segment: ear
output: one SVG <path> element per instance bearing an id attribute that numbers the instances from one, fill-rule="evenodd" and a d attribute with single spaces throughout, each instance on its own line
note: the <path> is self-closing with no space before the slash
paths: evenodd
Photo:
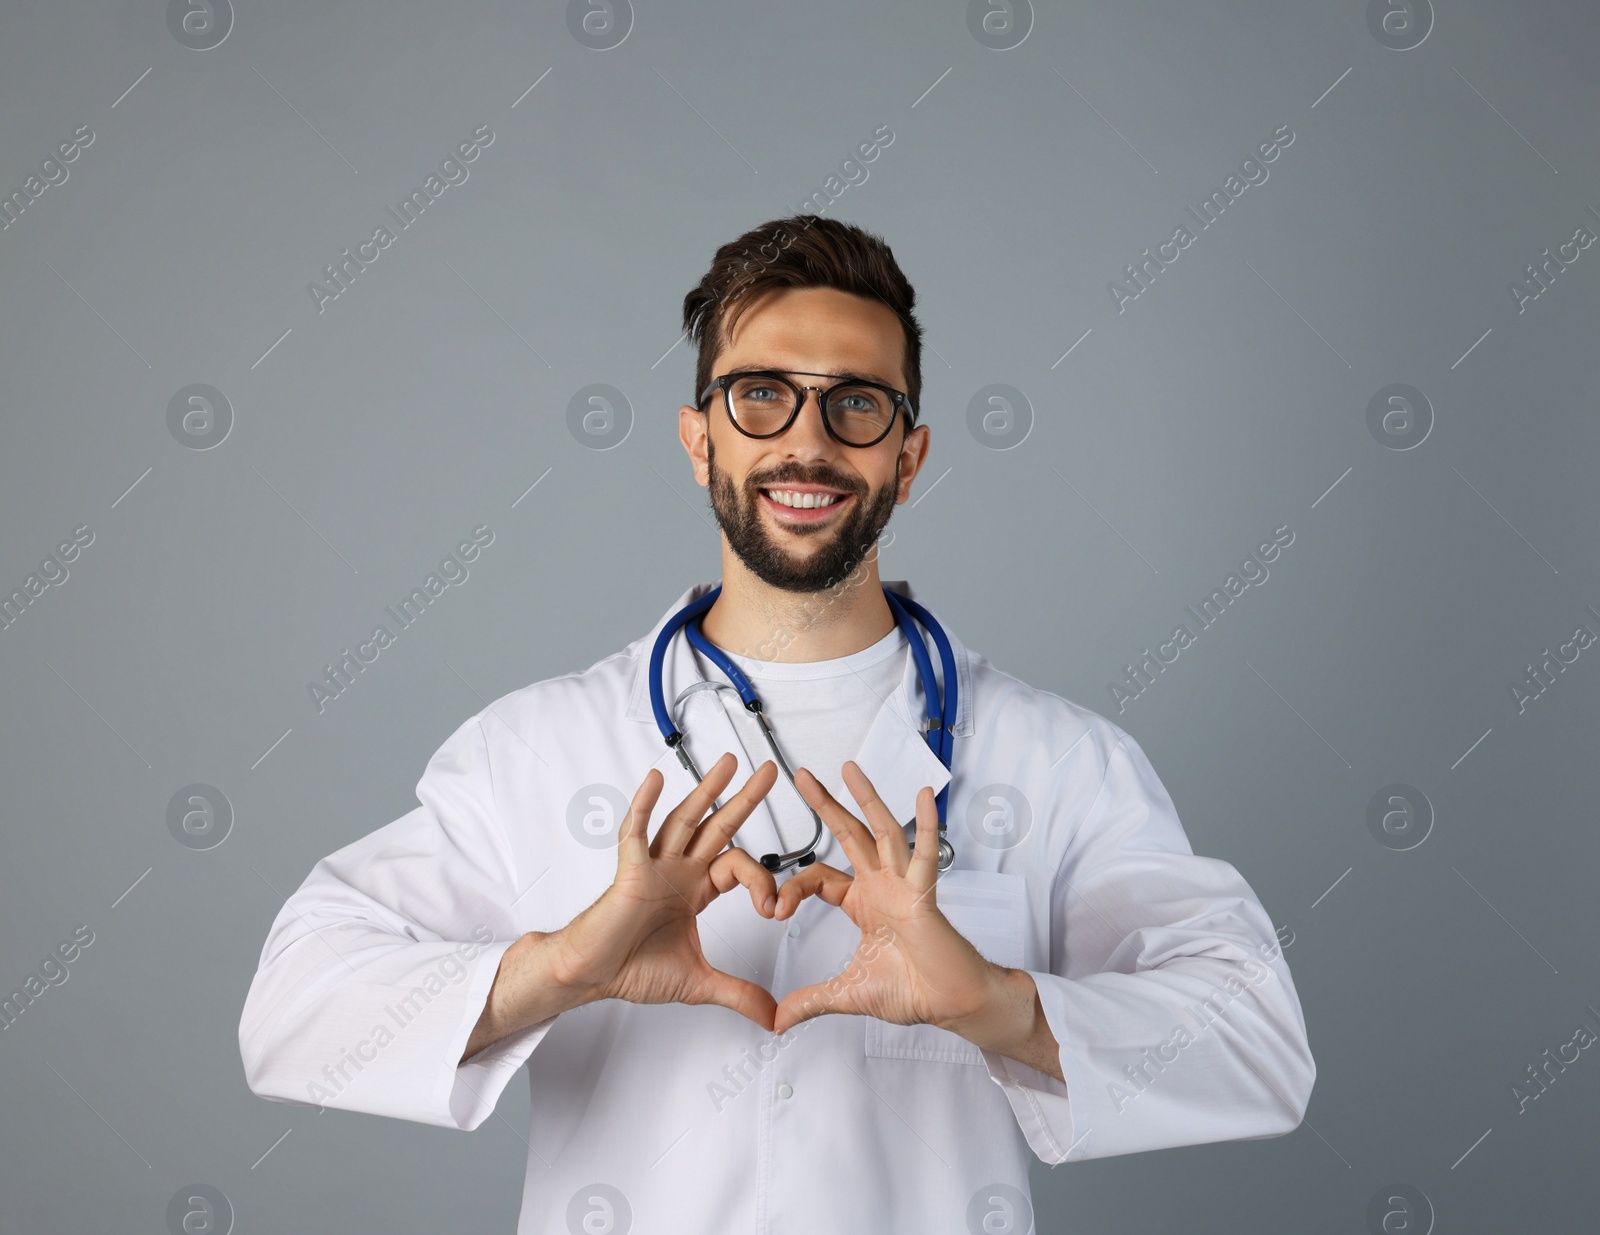
<path id="1" fill-rule="evenodd" d="M 896 504 L 902 504 L 909 500 L 912 485 L 916 476 L 920 471 L 929 453 L 931 433 L 927 425 L 920 425 L 913 428 L 905 437 L 898 459 L 898 471 Z"/>
<path id="2" fill-rule="evenodd" d="M 709 488 L 709 465 L 706 452 L 708 441 L 708 416 L 688 404 L 680 407 L 679 437 L 690 460 L 696 482 L 702 488 Z"/>

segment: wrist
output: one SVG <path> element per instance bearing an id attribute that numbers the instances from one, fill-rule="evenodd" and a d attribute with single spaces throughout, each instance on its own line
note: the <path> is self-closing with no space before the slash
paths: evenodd
<path id="1" fill-rule="evenodd" d="M 986 961 L 983 984 L 984 992 L 982 1004 L 973 1012 L 944 1022 L 941 1026 L 984 1049 L 1011 1055 L 1034 1034 L 1039 1010 L 1036 987 L 1030 975 L 1022 970 L 1005 967 Z"/>
<path id="2" fill-rule="evenodd" d="M 530 932 L 522 937 L 514 947 L 525 947 L 525 961 L 531 973 L 537 975 L 536 985 L 555 991 L 562 1010 L 608 997 L 607 983 L 596 978 L 581 945 L 573 938 L 570 925 L 552 932 Z"/>

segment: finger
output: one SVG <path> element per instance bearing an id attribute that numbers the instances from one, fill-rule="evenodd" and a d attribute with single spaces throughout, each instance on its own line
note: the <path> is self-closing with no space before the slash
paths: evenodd
<path id="1" fill-rule="evenodd" d="M 913 836 L 908 837 L 907 826 L 902 824 L 897 820 L 891 820 L 890 826 L 885 827 L 879 838 L 879 850 L 885 857 L 885 864 L 899 874 L 905 875 L 913 852 L 912 845 Z"/>
<path id="2" fill-rule="evenodd" d="M 850 1014 L 863 1014 L 855 999 L 856 985 L 850 980 L 850 968 L 829 981 L 796 989 L 788 994 L 776 1005 L 772 1031 L 780 1035 L 793 1027 L 813 1018 L 831 1013 Z"/>
<path id="3" fill-rule="evenodd" d="M 778 893 L 773 917 L 779 920 L 791 916 L 806 897 L 815 895 L 835 907 L 840 907 L 853 881 L 853 876 L 818 860 L 801 869 L 789 879 Z"/>
<path id="4" fill-rule="evenodd" d="M 802 767 L 795 772 L 795 783 L 804 799 L 818 814 L 840 842 L 855 871 L 876 870 L 880 865 L 873 835 L 853 814 L 836 800 L 814 775 Z"/>
<path id="5" fill-rule="evenodd" d="M 697 827 L 684 852 L 690 856 L 709 859 L 724 849 L 777 779 L 776 763 L 769 760 L 756 769 L 737 793 L 713 813 L 711 817 Z"/>
<path id="6" fill-rule="evenodd" d="M 875 844 L 875 850 L 882 864 L 900 874 L 909 858 L 910 849 L 902 827 L 879 796 L 871 782 L 855 761 L 849 760 L 842 767 L 842 777 L 871 829 Z"/>
<path id="7" fill-rule="evenodd" d="M 678 806 L 669 812 L 651 845 L 650 854 L 654 857 L 681 853 L 694 830 L 731 779 L 738 763 L 731 752 L 727 752 L 706 771 L 703 777 Z"/>
<path id="8" fill-rule="evenodd" d="M 618 833 L 618 863 L 619 871 L 626 860 L 641 861 L 648 855 L 649 848 L 645 840 L 649 820 L 664 782 L 664 778 L 657 768 L 651 768 L 633 797 L 625 819 Z"/>
<path id="9" fill-rule="evenodd" d="M 741 979 L 707 966 L 695 995 L 683 1001 L 692 1004 L 713 1004 L 726 1007 L 749 1019 L 764 1029 L 771 1030 L 777 1005 L 771 993 L 755 983 Z"/>
<path id="10" fill-rule="evenodd" d="M 710 878 L 719 893 L 727 892 L 739 883 L 748 889 L 756 911 L 769 919 L 774 916 L 778 898 L 775 877 L 751 855 L 742 849 L 732 848 L 718 855 L 712 862 L 709 869 Z"/>
<path id="11" fill-rule="evenodd" d="M 904 871 L 907 883 L 920 893 L 932 897 L 938 874 L 939 829 L 936 796 L 930 786 L 924 786 L 918 792 L 916 806 L 915 848 Z"/>

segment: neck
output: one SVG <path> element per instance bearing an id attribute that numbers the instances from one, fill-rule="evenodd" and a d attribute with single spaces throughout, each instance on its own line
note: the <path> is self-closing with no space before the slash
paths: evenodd
<path id="1" fill-rule="evenodd" d="M 712 643 L 730 653 L 764 661 L 809 662 L 841 658 L 866 649 L 890 633 L 897 622 L 883 595 L 875 550 L 847 578 L 816 593 L 794 593 L 770 586 L 751 573 L 723 542 L 723 590 L 702 619 L 701 630 Z"/>

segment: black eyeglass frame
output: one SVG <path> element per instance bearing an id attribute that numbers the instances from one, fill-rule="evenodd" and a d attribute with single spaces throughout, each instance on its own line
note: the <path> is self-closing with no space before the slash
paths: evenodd
<path id="1" fill-rule="evenodd" d="M 906 393 L 878 382 L 856 377 L 839 378 L 833 374 L 767 369 L 751 369 L 726 374 L 713 379 L 699 397 L 697 406 L 703 409 L 706 401 L 716 389 L 722 389 L 725 412 L 736 430 L 748 438 L 767 440 L 781 435 L 791 427 L 803 407 L 807 390 L 816 392 L 824 426 L 830 437 L 842 445 L 864 449 L 878 445 L 887 437 L 900 417 L 892 416 L 881 435 L 868 443 L 855 443 L 842 438 L 834 429 L 828 411 L 829 396 L 841 387 L 870 387 L 890 395 L 897 413 L 904 412 L 907 419 L 907 433 L 914 427 L 916 412 Z M 796 397 L 788 417 L 780 427 L 768 434 L 753 434 L 740 425 L 731 405 L 729 386 L 734 379 L 756 377 L 776 379 L 795 392 Z M 789 380 L 789 375 L 835 377 L 834 385 L 826 387 L 798 384 Z"/>

